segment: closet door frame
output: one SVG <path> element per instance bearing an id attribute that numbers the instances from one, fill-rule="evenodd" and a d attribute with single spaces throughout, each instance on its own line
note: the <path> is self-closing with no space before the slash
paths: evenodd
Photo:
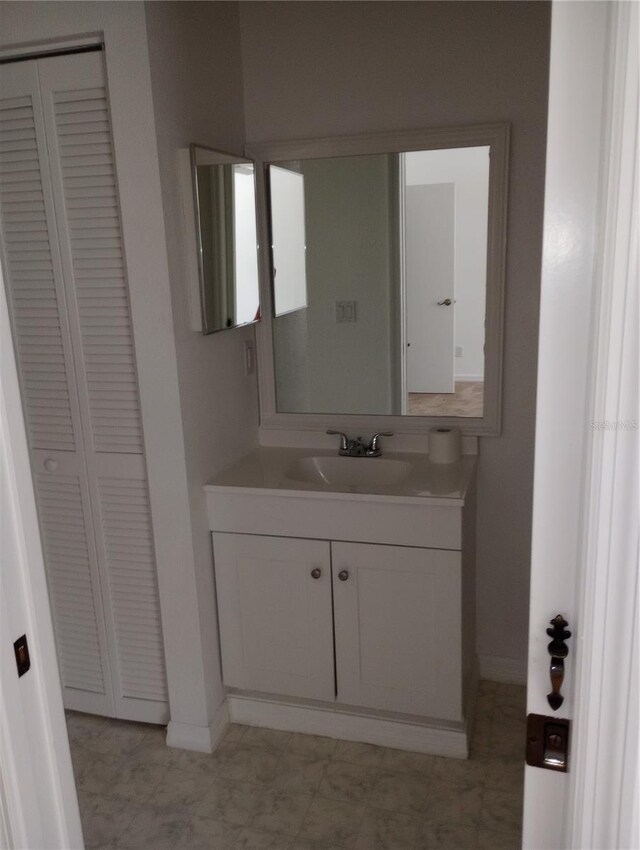
<path id="1" fill-rule="evenodd" d="M 47 49 L 83 47 L 104 43 L 116 163 L 121 185 L 120 203 L 136 349 L 160 594 L 171 719 L 169 737 L 191 748 L 208 750 L 224 730 L 225 715 L 217 710 L 225 698 L 217 658 L 217 640 L 212 646 L 200 629 L 200 620 L 215 620 L 215 602 L 201 594 L 200 586 L 207 586 L 210 563 L 196 563 L 190 509 L 190 497 L 181 412 L 171 296 L 144 5 L 94 3 L 38 7 L 33 4 L 5 4 L 3 9 L 4 35 L 0 35 L 0 57 L 7 58 L 31 56 L 45 45 Z M 199 611 L 199 617 L 184 614 Z"/>

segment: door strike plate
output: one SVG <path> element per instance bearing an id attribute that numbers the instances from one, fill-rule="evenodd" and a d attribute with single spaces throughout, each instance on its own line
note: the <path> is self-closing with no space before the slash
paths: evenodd
<path id="1" fill-rule="evenodd" d="M 567 772 L 570 730 L 570 721 L 551 716 L 529 714 L 527 718 L 527 732 L 526 761 L 528 765 L 563 772 Z"/>

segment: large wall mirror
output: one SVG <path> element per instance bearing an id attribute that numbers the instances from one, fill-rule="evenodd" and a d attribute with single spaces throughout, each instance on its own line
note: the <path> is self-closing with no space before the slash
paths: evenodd
<path id="1" fill-rule="evenodd" d="M 264 145 L 250 152 L 263 163 L 268 282 L 271 321 L 262 351 L 268 366 L 262 380 L 263 421 L 275 425 L 299 425 L 337 415 L 345 417 L 395 417 L 394 427 L 409 432 L 431 420 L 453 422 L 469 433 L 498 433 L 500 416 L 501 344 L 507 178 L 508 130 L 506 124 L 385 136 Z"/>
<path id="2" fill-rule="evenodd" d="M 194 200 L 202 331 L 206 334 L 256 321 L 259 317 L 259 293 L 254 162 L 194 144 L 190 148 L 191 177 Z"/>

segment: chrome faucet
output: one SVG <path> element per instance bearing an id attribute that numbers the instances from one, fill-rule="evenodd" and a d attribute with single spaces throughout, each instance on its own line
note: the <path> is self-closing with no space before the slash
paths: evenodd
<path id="1" fill-rule="evenodd" d="M 349 438 L 345 433 L 330 429 L 325 432 L 329 435 L 338 435 L 340 439 L 339 455 L 343 456 L 356 457 L 377 457 L 381 456 L 382 452 L 379 441 L 380 436 L 392 436 L 394 432 L 381 432 L 377 433 L 373 436 L 369 445 L 364 444 L 363 437 Z"/>

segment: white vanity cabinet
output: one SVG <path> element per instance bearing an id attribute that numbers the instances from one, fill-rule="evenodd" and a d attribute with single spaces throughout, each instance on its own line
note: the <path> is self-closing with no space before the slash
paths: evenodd
<path id="1" fill-rule="evenodd" d="M 224 685 L 238 689 L 320 700 L 457 721 L 462 721 L 461 552 L 407 547 L 323 541 L 242 534 L 214 533 L 213 538 Z"/>
<path id="2" fill-rule="evenodd" d="M 309 488 L 296 491 L 278 466 L 296 461 L 292 451 L 262 449 L 238 468 L 206 486 L 207 502 L 213 545 L 222 669 L 232 721 L 327 735 L 459 757 L 467 756 L 467 728 L 474 682 L 474 561 L 475 539 L 474 459 L 468 458 L 452 470 L 417 469 L 415 492 L 398 494 L 326 492 Z M 436 493 L 432 495 L 423 483 L 428 474 Z"/>

